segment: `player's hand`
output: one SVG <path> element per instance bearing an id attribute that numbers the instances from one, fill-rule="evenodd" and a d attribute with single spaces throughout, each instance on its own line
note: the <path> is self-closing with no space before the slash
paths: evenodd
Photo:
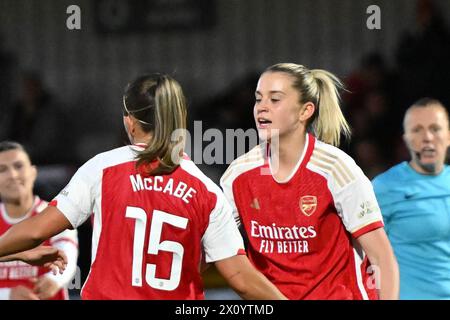
<path id="1" fill-rule="evenodd" d="M 19 286 L 11 288 L 10 296 L 10 300 L 39 300 L 39 297 L 30 289 L 24 286 L 20 285 Z"/>
<path id="2" fill-rule="evenodd" d="M 67 257 L 63 251 L 53 247 L 49 246 L 40 246 L 30 250 L 24 251 L 18 254 L 18 258 L 22 261 L 31 265 L 38 266 L 43 266 L 48 268 L 52 270 L 55 275 L 58 271 L 62 274 L 65 269 L 67 264 Z"/>
<path id="3" fill-rule="evenodd" d="M 33 292 L 37 294 L 38 298 L 44 300 L 49 299 L 56 295 L 60 288 L 56 282 L 49 278 L 44 275 L 35 280 Z"/>

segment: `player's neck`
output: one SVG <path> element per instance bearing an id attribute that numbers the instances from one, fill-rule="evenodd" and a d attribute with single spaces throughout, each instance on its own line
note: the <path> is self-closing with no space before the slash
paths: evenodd
<path id="1" fill-rule="evenodd" d="M 18 199 L 9 201 L 5 201 L 4 205 L 8 216 L 15 219 L 20 218 L 26 215 L 33 206 L 34 202 L 34 195 L 31 194 Z"/>
<path id="2" fill-rule="evenodd" d="M 278 164 L 277 171 L 272 173 L 277 180 L 283 181 L 292 174 L 292 170 L 296 167 L 303 153 L 304 148 L 306 143 L 306 137 L 305 133 L 295 133 L 291 135 L 286 137 L 280 137 L 278 142 L 273 141 L 271 144 L 271 164 Z"/>
<path id="3" fill-rule="evenodd" d="M 144 134 L 146 133 L 141 132 L 132 137 L 131 142 L 133 144 L 143 144 L 147 145 L 150 143 L 152 136 L 152 134 L 150 133 Z"/>
<path id="4" fill-rule="evenodd" d="M 306 137 L 305 133 L 295 133 L 285 137 L 280 137 L 278 143 L 274 141 L 271 145 L 271 149 L 272 157 L 277 156 L 280 162 L 280 166 L 289 166 L 296 165 L 302 154 L 305 146 L 306 141 Z"/>

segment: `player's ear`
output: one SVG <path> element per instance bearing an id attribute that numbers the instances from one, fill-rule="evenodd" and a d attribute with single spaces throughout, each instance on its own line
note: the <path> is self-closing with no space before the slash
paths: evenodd
<path id="1" fill-rule="evenodd" d="M 31 172 L 33 183 L 34 183 L 37 177 L 37 167 L 35 165 L 31 165 Z"/>
<path id="2" fill-rule="evenodd" d="M 408 150 L 409 148 L 410 150 L 410 145 L 408 140 L 407 137 L 406 133 L 403 133 L 402 138 L 404 143 Z"/>
<path id="3" fill-rule="evenodd" d="M 409 139 L 408 141 L 407 134 L 405 133 L 403 133 L 402 138 L 406 146 L 409 148 L 410 144 L 409 143 Z"/>
<path id="4" fill-rule="evenodd" d="M 450 129 L 449 129 L 447 137 L 448 137 L 447 141 L 448 139 L 447 143 L 447 147 L 450 147 Z"/>
<path id="5" fill-rule="evenodd" d="M 129 115 L 124 115 L 123 120 L 125 129 L 128 134 L 130 134 L 134 133 L 135 127 L 135 121 L 133 121 L 133 117 Z"/>
<path id="6" fill-rule="evenodd" d="M 300 115 L 298 116 L 300 116 L 299 120 L 302 122 L 306 122 L 307 120 L 313 116 L 315 109 L 315 105 L 311 102 L 307 102 L 301 106 Z"/>

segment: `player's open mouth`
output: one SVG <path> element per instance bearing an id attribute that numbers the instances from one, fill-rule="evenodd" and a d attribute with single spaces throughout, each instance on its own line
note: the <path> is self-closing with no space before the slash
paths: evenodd
<path id="1" fill-rule="evenodd" d="M 273 122 L 265 118 L 257 118 L 257 120 L 258 128 L 259 128 L 263 129 L 268 127 L 268 126 Z"/>

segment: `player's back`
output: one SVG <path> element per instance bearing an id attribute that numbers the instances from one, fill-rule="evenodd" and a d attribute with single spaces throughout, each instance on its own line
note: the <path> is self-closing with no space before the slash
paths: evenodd
<path id="1" fill-rule="evenodd" d="M 81 202 L 78 208 L 85 212 L 90 208 L 94 213 L 92 263 L 91 270 L 82 292 L 82 299 L 203 299 L 203 289 L 199 271 L 201 261 L 202 239 L 209 223 L 210 215 L 215 209 L 217 202 L 217 193 L 221 190 L 199 170 L 191 160 L 183 158 L 179 167 L 170 174 L 154 176 L 147 176 L 143 170 L 136 169 L 135 153 L 132 147 L 123 147 L 99 155 L 90 160 L 80 169 L 66 188 L 56 198 L 58 207 L 64 213 L 70 211 L 63 202 L 72 197 L 72 202 Z M 71 217 L 69 212 L 69 219 L 75 227 L 87 217 Z M 79 188 L 89 188 L 91 207 L 81 197 L 88 194 Z M 78 193 L 77 197 L 70 193 Z"/>

